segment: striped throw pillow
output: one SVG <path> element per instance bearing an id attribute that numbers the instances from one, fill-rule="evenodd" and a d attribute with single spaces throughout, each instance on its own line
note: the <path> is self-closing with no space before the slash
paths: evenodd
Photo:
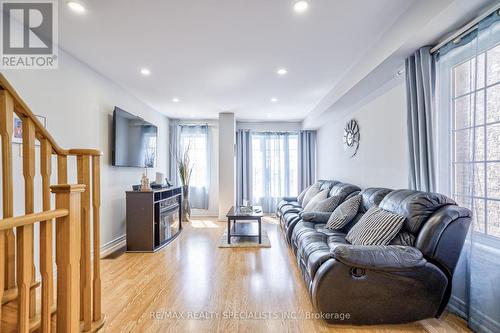
<path id="1" fill-rule="evenodd" d="M 403 226 L 405 219 L 405 217 L 382 209 L 378 207 L 371 207 L 351 229 L 345 238 L 353 245 L 388 245 L 391 241 L 399 232 Z"/>
<path id="2" fill-rule="evenodd" d="M 344 228 L 356 215 L 358 211 L 361 200 L 361 195 L 357 195 L 345 201 L 336 208 L 331 215 L 325 227 L 332 230 L 340 230 Z"/>

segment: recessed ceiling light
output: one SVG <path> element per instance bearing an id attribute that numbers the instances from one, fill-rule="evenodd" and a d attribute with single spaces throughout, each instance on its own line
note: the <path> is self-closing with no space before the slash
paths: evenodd
<path id="1" fill-rule="evenodd" d="M 191 114 L 193 115 L 190 115 L 191 118 L 195 118 L 195 115 Z"/>
<path id="2" fill-rule="evenodd" d="M 308 2 L 303 0 L 300 0 L 296 2 L 293 7 L 294 11 L 298 13 L 304 13 L 302 12 L 308 11 L 307 10 L 309 6 Z"/>
<path id="3" fill-rule="evenodd" d="M 271 118 L 272 116 L 269 114 L 266 115 L 267 118 Z"/>
<path id="4" fill-rule="evenodd" d="M 149 76 L 151 73 L 151 71 L 147 68 L 142 68 L 140 71 L 141 74 L 145 76 Z"/>
<path id="5" fill-rule="evenodd" d="M 287 69 L 283 68 L 281 68 L 277 70 L 277 74 L 281 76 L 286 75 L 288 73 Z"/>
<path id="6" fill-rule="evenodd" d="M 272 99 L 271 97 L 271 102 L 275 103 L 278 102 L 278 99 L 274 97 Z"/>
<path id="7" fill-rule="evenodd" d="M 67 1 L 67 6 L 73 11 L 79 14 L 82 14 L 86 12 L 86 9 L 81 2 L 77 1 Z"/>
<path id="8" fill-rule="evenodd" d="M 179 103 L 180 102 L 179 98 L 174 97 L 172 100 L 173 103 Z"/>

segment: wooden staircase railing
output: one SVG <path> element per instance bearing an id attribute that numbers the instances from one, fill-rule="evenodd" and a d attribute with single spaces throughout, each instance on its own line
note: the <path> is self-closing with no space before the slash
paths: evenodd
<path id="1" fill-rule="evenodd" d="M 101 151 L 93 149 L 61 149 L 4 77 L 0 73 L 0 130 L 2 157 L 2 205 L 3 215 L 0 221 L 0 325 L 0 331 L 30 332 L 37 330 L 44 333 L 53 331 L 62 332 L 95 332 L 104 325 L 104 316 L 101 312 L 100 245 L 100 163 Z M 14 182 L 12 142 L 14 113 L 22 120 L 22 176 L 24 180 L 24 215 L 14 217 Z M 40 170 L 42 182 L 41 212 L 35 212 L 35 190 L 36 140 L 40 141 Z M 68 185 L 68 158 L 76 158 L 78 185 Z M 39 268 L 40 284 L 36 279 L 34 232 L 36 223 L 39 225 Z M 57 184 L 51 186 L 52 156 L 57 156 Z M 14 316 L 2 316 L 13 309 L 17 312 Z M 55 209 L 52 208 L 53 202 L 51 193 L 55 194 Z M 56 243 L 54 265 L 54 238 Z M 41 285 L 41 292 L 36 291 Z M 54 302 L 54 286 L 56 296 Z"/>

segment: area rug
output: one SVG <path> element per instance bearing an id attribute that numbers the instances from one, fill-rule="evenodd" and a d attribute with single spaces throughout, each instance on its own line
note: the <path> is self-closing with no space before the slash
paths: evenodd
<path id="1" fill-rule="evenodd" d="M 262 243 L 259 245 L 257 237 L 253 238 L 239 237 L 231 237 L 231 244 L 228 244 L 227 235 L 227 230 L 220 238 L 218 247 L 221 248 L 271 248 L 271 243 L 266 231 L 262 230 Z"/>

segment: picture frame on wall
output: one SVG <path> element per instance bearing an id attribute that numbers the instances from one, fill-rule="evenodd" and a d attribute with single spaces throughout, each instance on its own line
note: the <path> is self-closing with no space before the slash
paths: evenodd
<path id="1" fill-rule="evenodd" d="M 22 120 L 15 114 L 14 113 L 13 122 L 13 134 L 12 143 L 18 144 L 22 144 L 23 142 L 23 133 Z M 46 117 L 40 115 L 36 115 L 37 119 L 40 121 L 44 128 L 48 127 L 47 126 L 47 121 Z M 38 140 L 35 140 L 35 145 L 39 146 L 40 144 Z"/>

